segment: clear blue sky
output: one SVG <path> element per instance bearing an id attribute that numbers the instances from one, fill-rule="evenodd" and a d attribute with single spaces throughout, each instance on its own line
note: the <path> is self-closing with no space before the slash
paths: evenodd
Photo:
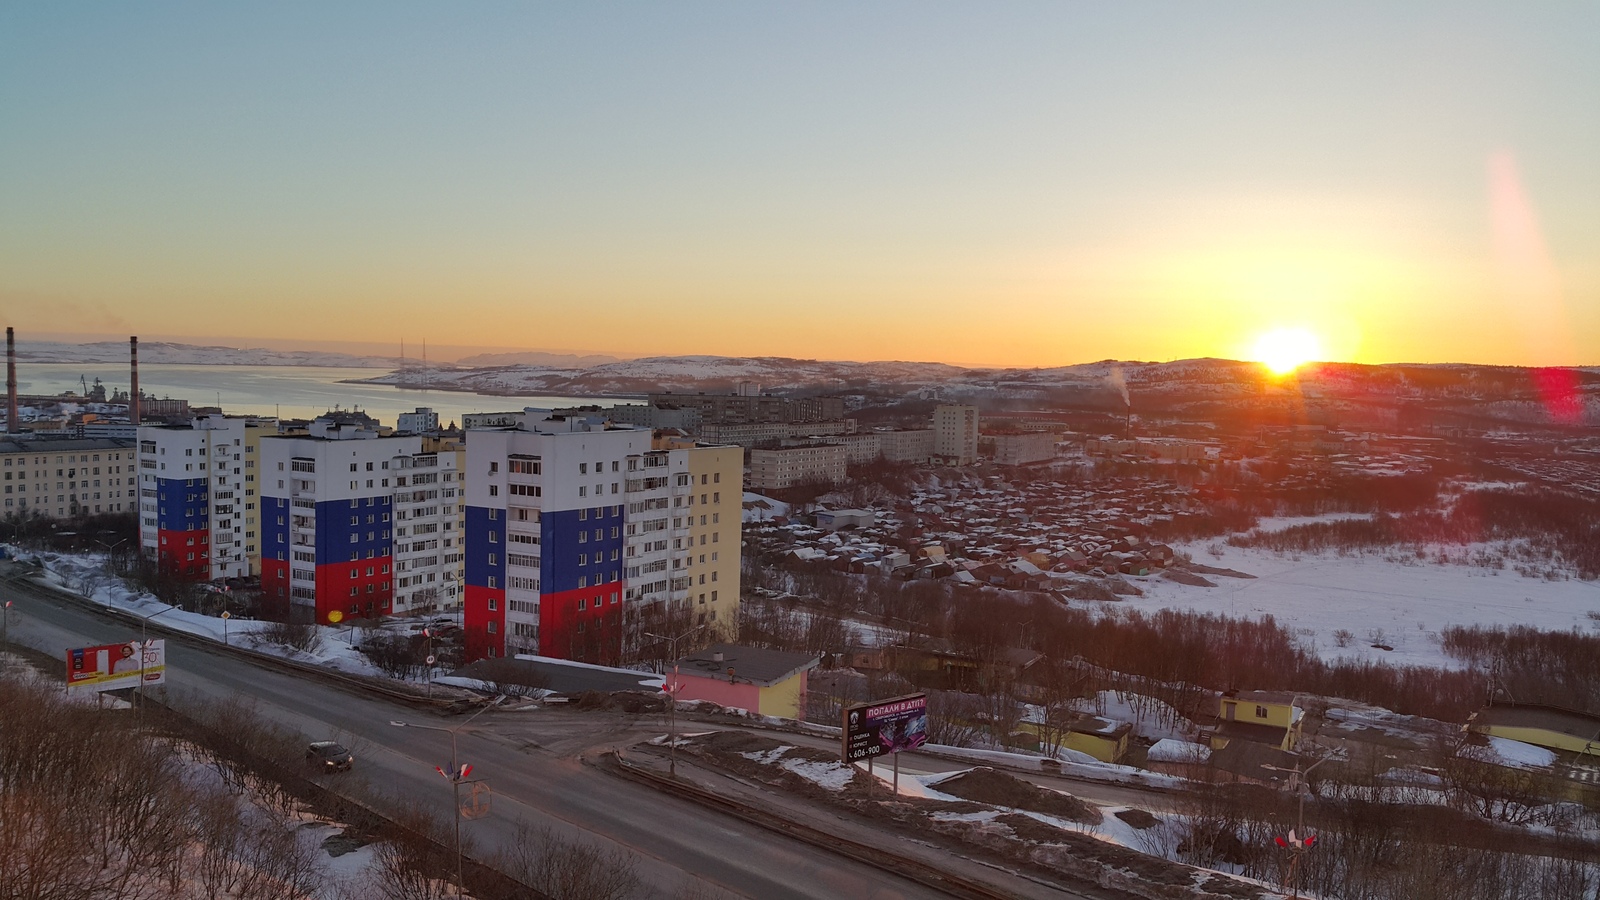
<path id="1" fill-rule="evenodd" d="M 28 332 L 134 333 L 156 336 L 544 347 L 629 354 L 720 353 L 1049 365 L 1093 359 L 1247 355 L 1263 330 L 1309 330 L 1330 359 L 1600 363 L 1600 3 L 416 4 L 387 3 L 160 4 L 12 3 L 0 7 L 0 318 Z"/>

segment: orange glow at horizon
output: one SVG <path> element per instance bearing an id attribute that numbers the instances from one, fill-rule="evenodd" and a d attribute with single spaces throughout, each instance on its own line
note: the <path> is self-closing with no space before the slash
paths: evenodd
<path id="1" fill-rule="evenodd" d="M 1303 328 L 1278 328 L 1260 335 L 1254 346 L 1254 359 L 1262 363 L 1275 375 L 1282 376 L 1290 373 L 1307 363 L 1315 360 L 1321 355 L 1321 343 L 1315 335 Z"/>

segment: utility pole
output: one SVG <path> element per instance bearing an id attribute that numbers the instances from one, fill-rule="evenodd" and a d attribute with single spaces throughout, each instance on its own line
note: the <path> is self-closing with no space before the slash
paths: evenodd
<path id="1" fill-rule="evenodd" d="M 457 734 L 480 715 L 500 704 L 506 697 L 500 696 L 453 728 L 447 728 L 393 720 L 388 723 L 392 726 L 416 728 L 449 733 L 451 740 L 451 753 L 450 772 L 446 773 L 441 769 L 435 768 L 452 783 L 453 794 L 457 895 L 458 900 L 464 896 L 464 886 L 461 845 L 461 821 L 462 813 L 460 801 L 459 788 L 470 768 L 462 769 L 457 754 Z"/>
<path id="2" fill-rule="evenodd" d="M 1263 764 L 1262 768 L 1285 773 L 1290 776 L 1289 790 L 1297 795 L 1298 803 L 1297 822 L 1296 829 L 1291 832 L 1287 842 L 1282 837 L 1278 839 L 1280 846 L 1290 847 L 1294 850 L 1289 875 L 1292 882 L 1293 898 L 1299 899 L 1300 874 L 1299 867 L 1301 855 L 1315 840 L 1314 836 L 1310 838 L 1304 837 L 1304 800 L 1310 789 L 1303 779 L 1313 770 L 1332 757 L 1324 757 L 1303 770 L 1298 759 L 1293 770 Z"/>
<path id="3" fill-rule="evenodd" d="M 675 718 L 676 702 L 676 694 L 682 685 L 678 682 L 677 649 L 677 642 L 694 634 L 702 629 L 705 625 L 701 625 L 675 636 L 666 636 L 645 632 L 645 636 L 668 642 L 671 655 L 674 663 L 671 681 L 663 689 L 667 696 L 669 707 L 669 776 L 675 778 L 676 736 Z"/>

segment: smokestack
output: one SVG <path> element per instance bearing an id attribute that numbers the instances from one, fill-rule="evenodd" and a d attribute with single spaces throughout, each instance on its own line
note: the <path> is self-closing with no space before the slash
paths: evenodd
<path id="1" fill-rule="evenodd" d="M 130 399 L 129 413 L 131 424 L 136 425 L 141 424 L 141 397 L 138 373 L 138 336 L 130 336 L 130 352 L 131 374 Z"/>
<path id="2" fill-rule="evenodd" d="M 8 402 L 7 411 L 8 415 L 6 429 L 6 433 L 17 433 L 19 429 L 19 417 L 15 357 L 14 328 L 8 326 L 6 330 L 7 348 L 7 396 Z"/>

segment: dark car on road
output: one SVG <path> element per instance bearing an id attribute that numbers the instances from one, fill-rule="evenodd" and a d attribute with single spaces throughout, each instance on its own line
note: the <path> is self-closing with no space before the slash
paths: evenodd
<path id="1" fill-rule="evenodd" d="M 325 771 L 349 771 L 353 765 L 353 754 L 345 747 L 335 741 L 318 741 L 310 744 L 307 749 L 306 756 L 307 763 Z"/>

